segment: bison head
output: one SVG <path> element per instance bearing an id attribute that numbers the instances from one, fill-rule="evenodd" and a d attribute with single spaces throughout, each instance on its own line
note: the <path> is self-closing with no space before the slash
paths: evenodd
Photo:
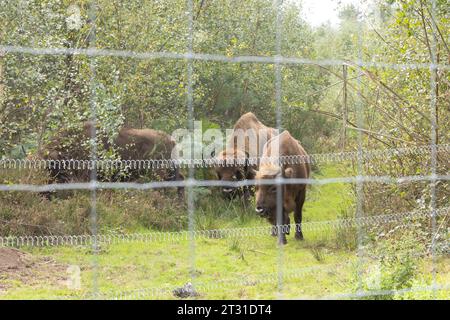
<path id="1" fill-rule="evenodd" d="M 267 218 L 271 217 L 276 216 L 277 202 L 277 184 L 271 184 L 261 183 L 265 180 L 281 178 L 282 177 L 287 178 L 291 177 L 292 173 L 292 169 L 288 168 L 282 172 L 283 170 L 277 165 L 270 164 L 261 166 L 259 171 L 257 171 L 255 176 L 256 182 L 256 212 L 259 216 Z M 282 186 L 281 191 L 283 197 L 284 190 L 284 186 Z"/>
<path id="2" fill-rule="evenodd" d="M 228 150 L 228 149 L 219 153 L 219 154 L 216 158 L 217 163 L 214 169 L 216 173 L 219 180 L 226 182 L 231 182 L 240 181 L 246 179 L 246 173 L 248 165 L 247 158 L 248 160 L 247 153 L 237 150 Z M 235 196 L 237 189 L 236 187 L 228 186 L 224 186 L 222 189 L 223 194 L 227 197 L 231 198 L 231 197 Z"/>

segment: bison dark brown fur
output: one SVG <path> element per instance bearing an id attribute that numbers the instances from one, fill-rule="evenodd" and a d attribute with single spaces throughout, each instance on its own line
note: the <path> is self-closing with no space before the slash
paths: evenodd
<path id="1" fill-rule="evenodd" d="M 308 163 L 285 164 L 280 166 L 279 164 L 269 161 L 265 161 L 260 164 L 259 171 L 255 172 L 256 184 L 256 211 L 258 215 L 266 218 L 273 225 L 278 227 L 273 229 L 280 231 L 280 224 L 285 225 L 287 230 L 278 233 L 280 243 L 286 244 L 286 236 L 289 232 L 289 227 L 287 227 L 290 223 L 289 213 L 294 211 L 294 217 L 296 225 L 296 239 L 303 239 L 303 235 L 301 229 L 303 203 L 304 205 L 306 194 L 306 184 L 282 184 L 278 191 L 276 184 L 263 184 L 261 180 L 282 178 L 289 179 L 293 178 L 302 179 L 308 178 L 310 174 L 310 167 Z M 307 156 L 307 154 L 298 141 L 292 137 L 288 131 L 285 131 L 267 142 L 266 146 L 264 147 L 263 158 L 274 156 Z M 277 221 L 277 192 L 281 193 L 282 204 L 281 213 L 281 221 Z"/>
<path id="2" fill-rule="evenodd" d="M 121 160 L 171 159 L 171 154 L 172 150 L 176 145 L 171 136 L 161 131 L 146 129 L 121 128 L 117 136 L 113 141 L 112 145 L 105 139 L 98 142 L 106 150 L 112 147 L 116 150 Z M 51 141 L 47 146 L 41 157 L 47 160 L 84 160 L 90 158 L 89 149 L 84 146 L 82 142 L 88 142 L 94 130 L 92 122 L 84 122 L 81 134 L 73 130 L 66 130 Z M 50 168 L 51 179 L 58 183 L 65 183 L 73 181 L 89 181 L 91 172 L 89 170 L 71 169 L 64 169 L 58 166 Z M 163 172 L 159 170 L 152 171 L 166 180 L 183 180 L 184 178 L 180 172 L 178 166 Z M 116 175 L 111 179 L 114 181 L 135 181 L 140 175 L 145 174 L 144 170 L 134 169 L 130 169 L 127 173 L 127 178 L 120 177 Z M 69 149 L 64 143 L 64 139 L 72 138 L 76 135 L 77 143 L 71 143 Z M 183 197 L 184 191 L 182 187 L 178 187 L 178 196 Z M 104 177 L 99 176 L 98 180 L 104 180 Z"/>
<path id="3" fill-rule="evenodd" d="M 248 179 L 254 179 L 254 170 L 258 165 L 250 165 L 247 160 L 250 158 L 260 158 L 265 142 L 277 134 L 277 130 L 266 126 L 261 122 L 257 118 L 253 113 L 249 112 L 240 117 L 234 126 L 233 133 L 228 142 L 225 150 L 221 151 L 215 158 L 220 162 L 227 161 L 231 163 L 235 161 L 245 159 L 244 165 L 233 164 L 224 166 L 218 165 L 214 168 L 219 180 L 224 181 L 238 181 Z M 236 188 L 228 187 L 223 187 L 222 191 L 226 197 L 233 197 L 237 192 Z M 250 188 L 245 186 L 243 192 L 246 199 L 250 198 Z M 243 145 L 238 145 L 238 140 L 243 138 L 245 141 Z M 255 134 L 254 138 L 249 136 L 249 131 Z M 256 145 L 254 144 L 256 139 Z M 252 138 L 254 139 L 252 143 Z"/>

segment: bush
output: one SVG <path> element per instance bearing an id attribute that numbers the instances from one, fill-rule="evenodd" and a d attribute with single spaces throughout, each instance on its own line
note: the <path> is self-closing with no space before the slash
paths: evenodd
<path id="1" fill-rule="evenodd" d="M 355 250 L 357 246 L 357 227 L 353 226 L 342 226 L 344 227 L 339 227 L 335 229 L 336 236 L 336 247 L 351 251 Z M 345 209 L 340 208 L 338 218 L 343 220 L 348 219 L 354 218 L 353 211 L 354 213 L 354 206 L 349 206 Z"/>
<path id="2" fill-rule="evenodd" d="M 53 193 L 50 200 L 45 198 L 42 194 L 30 192 L 0 192 L 0 235 L 51 235 L 74 234 L 85 234 L 90 232 L 91 193 L 85 190 L 80 191 L 60 191 Z M 187 222 L 184 204 L 178 201 L 172 201 L 176 197 L 176 190 L 168 189 L 166 190 L 132 191 L 124 190 L 98 190 L 96 207 L 98 218 L 99 232 L 105 232 L 111 229 L 133 231 L 144 228 L 153 230 L 168 231 L 181 230 L 186 226 Z M 6 170 L 0 172 L 0 183 L 5 184 L 21 183 L 26 184 L 45 184 L 48 178 L 46 171 L 30 170 Z"/>
<path id="3" fill-rule="evenodd" d="M 388 238 L 380 239 L 364 248 L 369 257 L 368 261 L 362 266 L 362 272 L 355 274 L 355 286 L 361 291 L 375 294 L 369 297 L 369 299 L 394 299 L 396 290 L 408 289 L 412 287 L 417 279 L 420 265 L 421 258 L 425 255 L 425 245 L 418 240 L 414 230 L 404 230 L 401 228 L 394 228 L 395 232 Z M 375 295 L 379 291 L 383 292 L 383 294 Z"/>

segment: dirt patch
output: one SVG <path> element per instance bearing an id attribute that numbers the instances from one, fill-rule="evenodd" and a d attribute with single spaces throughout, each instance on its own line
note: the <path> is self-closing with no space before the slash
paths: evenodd
<path id="1" fill-rule="evenodd" d="M 15 249 L 7 248 L 0 248 L 0 271 L 4 271 L 4 272 L 13 270 L 17 270 L 29 267 L 32 263 L 30 255 Z"/>
<path id="2" fill-rule="evenodd" d="M 24 286 L 31 287 L 43 285 L 49 285 L 59 287 L 64 283 L 66 275 L 67 266 L 56 262 L 52 259 L 48 257 L 35 257 L 28 253 L 12 248 L 0 248 L 0 294 L 4 294 L 7 290 L 12 289 L 17 286 Z"/>

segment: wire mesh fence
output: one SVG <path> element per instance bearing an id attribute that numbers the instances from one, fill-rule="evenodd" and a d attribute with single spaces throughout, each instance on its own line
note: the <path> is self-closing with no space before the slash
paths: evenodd
<path id="1" fill-rule="evenodd" d="M 284 56 L 283 1 L 274 1 L 273 55 L 242 55 L 196 52 L 197 24 L 199 5 L 192 0 L 187 0 L 185 5 L 183 38 L 177 51 L 160 50 L 156 51 L 116 49 L 98 43 L 97 33 L 102 31 L 95 25 L 102 13 L 95 1 L 91 1 L 86 10 L 89 29 L 85 48 L 48 46 L 43 43 L 0 43 L 0 56 L 28 57 L 26 56 L 87 59 L 90 71 L 87 80 L 88 109 L 85 116 L 95 124 L 102 123 L 99 101 L 97 72 L 102 67 L 101 58 L 152 61 L 162 63 L 173 60 L 182 64 L 184 69 L 182 73 L 186 81 L 183 90 L 185 126 L 190 132 L 195 130 L 194 119 L 200 114 L 195 108 L 196 63 L 259 64 L 271 67 L 274 88 L 273 117 L 276 129 L 282 133 L 286 109 L 283 98 L 284 73 L 288 67 L 335 67 L 354 68 L 356 75 L 355 125 L 357 150 L 303 155 L 284 155 L 221 159 L 213 157 L 196 157 L 132 159 L 104 159 L 97 148 L 100 137 L 94 124 L 89 131 L 88 157 L 58 159 L 0 158 L 0 169 L 22 175 L 28 170 L 63 170 L 87 173 L 83 181 L 69 181 L 65 183 L 30 183 L 14 182 L 0 184 L 0 192 L 51 192 L 69 190 L 90 191 L 90 198 L 88 210 L 89 232 L 84 234 L 4 234 L 0 235 L 0 247 L 25 248 L 29 250 L 50 249 L 54 247 L 90 247 L 91 267 L 88 293 L 56 296 L 60 298 L 109 299 L 144 299 L 176 296 L 180 298 L 230 290 L 235 291 L 247 287 L 268 286 L 274 298 L 294 297 L 351 298 L 367 298 L 388 295 L 401 295 L 416 291 L 432 293 L 436 298 L 440 291 L 448 291 L 448 285 L 438 274 L 438 257 L 448 257 L 448 240 L 445 235 L 448 230 L 448 206 L 439 207 L 437 203 L 438 184 L 449 183 L 448 164 L 450 145 L 439 141 L 437 137 L 438 126 L 436 109 L 437 71 L 449 71 L 450 66 L 437 59 L 436 39 L 432 38 L 430 47 L 431 59 L 428 63 L 421 62 L 393 63 L 366 59 L 362 52 L 363 40 L 358 32 L 357 58 L 352 61 L 343 59 L 318 59 Z M 381 149 L 369 149 L 364 146 L 363 134 L 370 133 L 364 122 L 365 105 L 361 78 L 368 69 L 389 69 L 400 73 L 412 70 L 424 70 L 430 73 L 430 111 L 425 118 L 429 120 L 429 144 L 403 145 Z M 222 277 L 205 282 L 198 280 L 204 259 L 205 243 L 213 247 L 216 241 L 240 239 L 252 242 L 254 238 L 286 235 L 302 231 L 320 247 L 311 246 L 311 253 L 319 263 L 322 259 L 320 243 L 327 237 L 337 242 L 344 238 L 343 234 L 350 234 L 355 238 L 350 250 L 354 257 L 342 263 L 301 267 L 291 261 L 288 250 L 279 243 L 269 261 L 271 272 L 251 274 L 241 279 Z M 97 201 L 102 191 L 106 189 L 152 191 L 172 187 L 185 188 L 186 200 L 185 217 L 187 221 L 185 231 L 171 231 L 125 233 L 121 232 L 102 233 Z M 143 285 L 138 288 L 107 292 L 100 288 L 104 266 L 110 262 L 102 260 L 102 249 L 125 243 L 138 246 L 157 243 L 164 255 L 165 246 L 177 245 L 186 252 L 183 282 L 188 282 L 189 286 L 180 288 L 180 279 L 174 275 L 174 284 L 162 286 Z M 197 188 L 252 187 L 276 185 L 276 212 L 274 226 L 202 228 L 198 224 L 198 210 L 202 209 L 197 198 Z M 409 250 L 408 258 L 431 257 L 430 286 L 416 285 L 406 289 L 383 290 L 380 283 L 372 289 L 365 280 L 368 266 L 376 265 L 382 255 L 403 257 L 402 251 L 374 253 L 367 239 L 371 237 L 378 239 L 405 226 L 412 232 L 428 230 L 419 236 L 427 238 L 425 248 Z M 285 223 L 283 189 L 287 185 L 323 186 L 342 183 L 351 184 L 355 190 L 354 212 L 351 216 L 332 220 Z M 323 178 L 309 177 L 299 178 L 245 179 L 238 181 L 199 179 L 195 172 L 204 168 L 257 166 L 264 162 L 275 163 L 280 166 L 305 164 L 316 165 L 352 163 L 355 175 Z M 369 184 L 388 184 L 396 187 L 407 186 L 420 182 L 424 189 L 429 188 L 429 205 L 416 210 L 401 212 L 388 210 L 375 214 L 364 212 L 364 188 Z M 298 293 L 303 278 L 322 272 L 329 273 L 337 269 L 357 274 L 353 292 L 345 292 L 349 287 L 342 286 L 343 294 L 325 290 L 311 295 Z M 147 169 L 187 169 L 187 178 L 176 181 L 124 182 L 102 180 L 101 173 L 110 170 L 129 171 Z M 370 162 L 389 161 L 416 158 L 427 169 L 398 176 L 367 174 L 365 168 Z M 158 255 L 138 264 L 145 270 L 156 267 Z M 339 272 L 334 272 L 333 281 L 350 281 Z M 431 14 L 436 10 L 435 1 L 431 1 Z M 343 112 L 345 139 L 347 121 Z M 230 246 L 238 248 L 242 244 L 232 242 Z M 195 149 L 194 142 L 190 140 L 190 150 Z M 346 75 L 342 83 L 349 84 Z M 432 28 L 436 28 L 435 22 L 431 21 Z"/>

